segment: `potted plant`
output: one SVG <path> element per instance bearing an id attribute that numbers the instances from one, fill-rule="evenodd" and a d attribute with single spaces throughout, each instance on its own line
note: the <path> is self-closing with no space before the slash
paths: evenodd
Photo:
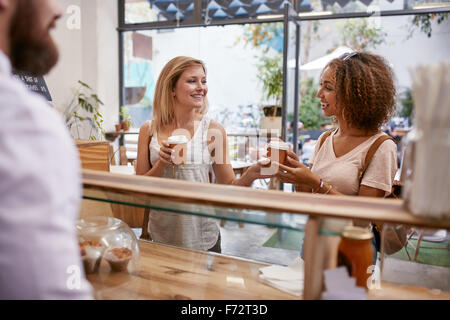
<path id="1" fill-rule="evenodd" d="M 129 112 L 129 107 L 123 106 L 121 108 L 120 114 L 122 121 L 121 120 L 121 125 L 124 131 L 128 131 L 131 126 L 131 116 Z"/>
<path id="2" fill-rule="evenodd" d="M 103 117 L 99 110 L 100 107 L 103 103 L 89 85 L 79 80 L 78 82 L 79 86 L 70 103 L 63 112 L 63 114 L 67 125 L 70 131 L 75 124 L 76 127 L 77 139 L 80 139 L 79 127 L 86 122 L 90 125 L 89 140 L 97 140 L 98 136 L 104 136 L 104 130 L 102 126 L 103 122 Z"/>
<path id="3" fill-rule="evenodd" d="M 257 76 L 263 85 L 264 98 L 268 101 L 274 102 L 273 104 L 265 105 L 263 107 L 264 117 L 261 122 L 261 129 L 277 129 L 281 130 L 281 107 L 283 76 L 283 63 L 281 54 L 277 54 L 272 57 L 265 56 L 261 57 L 258 67 L 259 74 Z"/>

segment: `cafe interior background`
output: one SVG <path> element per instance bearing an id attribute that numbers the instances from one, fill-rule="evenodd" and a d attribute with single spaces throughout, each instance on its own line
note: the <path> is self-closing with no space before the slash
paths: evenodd
<path id="1" fill-rule="evenodd" d="M 450 26 L 448 2 L 402 0 L 382 1 L 321 0 L 278 1 L 268 0 L 209 0 L 204 1 L 170 0 L 60 0 L 65 13 L 53 35 L 60 49 L 60 63 L 44 78 L 53 99 L 50 103 L 71 121 L 70 130 L 75 139 L 106 141 L 112 146 L 114 162 L 110 169 L 125 165 L 127 173 L 133 173 L 133 160 L 136 156 L 137 131 L 142 123 L 151 118 L 153 94 L 157 78 L 163 66 L 173 57 L 183 55 L 199 58 L 206 63 L 208 80 L 209 115 L 223 125 L 229 135 L 230 155 L 237 172 L 248 164 L 257 160 L 260 143 L 253 137 L 264 129 L 279 129 L 284 139 L 295 145 L 300 158 L 306 163 L 311 154 L 318 135 L 330 128 L 331 120 L 320 115 L 320 103 L 315 96 L 321 69 L 330 58 L 352 50 L 365 50 L 384 56 L 391 64 L 396 76 L 398 113 L 392 122 L 392 128 L 399 136 L 399 164 L 402 165 L 404 146 L 414 121 L 411 92 L 414 69 L 421 65 L 439 64 L 450 59 Z M 227 252 L 227 239 L 243 237 L 250 231 L 263 237 L 258 244 L 249 247 L 233 248 L 231 239 L 228 254 L 287 266 L 297 256 L 300 249 L 300 240 L 294 237 L 294 244 L 282 247 L 283 233 L 275 228 L 248 224 L 235 226 L 233 221 L 221 222 L 223 246 Z M 449 237 L 446 229 L 435 228 L 429 238 L 432 247 L 440 247 L 439 262 L 420 262 L 438 268 L 447 280 L 430 286 L 439 286 L 439 290 L 449 291 Z M 73 107 L 80 90 L 97 96 L 103 104 L 96 104 L 102 122 L 100 131 L 95 121 L 84 121 L 73 116 Z M 290 32 L 288 41 L 284 40 L 285 6 L 288 2 L 296 17 L 292 19 L 299 27 L 300 33 Z M 278 242 L 279 248 L 261 255 L 248 255 L 261 249 L 267 241 Z M 131 127 L 126 134 L 118 134 L 114 126 L 123 120 L 131 120 Z M 254 182 L 253 189 L 278 189 L 269 180 Z M 298 219 L 292 222 L 304 226 L 307 216 L 298 215 Z M 294 77 L 297 62 L 300 87 L 295 88 Z M 292 186 L 284 184 L 280 187 L 287 193 L 292 192 Z M 81 108 L 78 115 L 90 117 L 94 116 Z M 290 56 L 282 55 L 287 44 Z M 299 47 L 299 57 L 295 58 L 295 45 Z M 267 89 L 271 85 L 274 89 L 271 96 Z M 433 237 L 441 242 L 432 242 Z M 299 100 L 294 99 L 298 91 Z M 299 108 L 293 106 L 297 100 Z"/>

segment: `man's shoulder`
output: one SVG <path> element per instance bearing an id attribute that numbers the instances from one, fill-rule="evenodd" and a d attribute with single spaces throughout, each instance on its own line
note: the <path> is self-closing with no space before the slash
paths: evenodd
<path id="1" fill-rule="evenodd" d="M 2 112 L 0 115 L 1 122 L 8 124 L 5 126 L 12 128 L 23 128 L 20 125 L 28 124 L 36 129 L 40 128 L 52 131 L 61 129 L 61 124 L 62 120 L 57 113 L 47 102 L 44 98 L 35 93 L 31 92 L 18 80 L 11 78 L 0 77 L 0 104 L 2 107 Z"/>
<path id="2" fill-rule="evenodd" d="M 13 106 L 17 108 L 29 108 L 36 105 L 36 108 L 46 106 L 46 101 L 42 97 L 37 94 L 30 91 L 25 87 L 23 83 L 16 79 L 11 77 L 2 76 L 0 79 L 0 100 L 4 106 Z M 32 106 L 29 105 L 32 104 Z"/>
<path id="3" fill-rule="evenodd" d="M 0 134 L 3 140 L 1 146 L 8 159 L 12 162 L 24 161 L 28 167 L 30 160 L 37 164 L 47 163 L 53 159 L 58 159 L 62 162 L 67 162 L 68 167 L 72 161 L 76 156 L 76 150 L 68 130 L 65 126 L 62 117 L 50 106 L 44 98 L 30 91 L 19 83 L 15 83 L 12 81 L 3 81 L 0 78 L 0 104 L 2 108 L 0 115 L 0 119 L 2 123 L 0 127 Z M 26 153 L 29 159 L 22 159 Z"/>

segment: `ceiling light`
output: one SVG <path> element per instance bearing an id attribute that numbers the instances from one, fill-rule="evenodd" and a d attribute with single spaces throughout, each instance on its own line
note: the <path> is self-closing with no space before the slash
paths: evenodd
<path id="1" fill-rule="evenodd" d="M 316 16 L 331 15 L 334 13 L 330 11 L 324 11 L 322 12 L 302 12 L 298 14 L 299 17 L 303 17 Z"/>
<path id="2" fill-rule="evenodd" d="M 276 19 L 281 18 L 284 16 L 282 15 L 260 15 L 255 18 L 262 20 L 263 19 Z"/>
<path id="3" fill-rule="evenodd" d="M 449 7 L 450 5 L 450 3 L 421 3 L 423 4 L 419 4 L 412 7 L 413 10 L 428 9 L 434 8 Z"/>

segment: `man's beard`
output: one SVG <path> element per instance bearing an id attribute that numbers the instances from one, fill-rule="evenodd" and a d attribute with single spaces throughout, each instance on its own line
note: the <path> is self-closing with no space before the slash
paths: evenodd
<path id="1" fill-rule="evenodd" d="M 34 6 L 34 2 L 26 0 L 18 0 L 16 11 L 11 21 L 10 36 L 10 56 L 12 67 L 16 70 L 28 73 L 31 75 L 38 76 L 48 73 L 56 64 L 59 57 L 58 50 L 54 42 L 49 33 L 49 29 L 42 29 L 38 28 L 39 24 Z"/>

